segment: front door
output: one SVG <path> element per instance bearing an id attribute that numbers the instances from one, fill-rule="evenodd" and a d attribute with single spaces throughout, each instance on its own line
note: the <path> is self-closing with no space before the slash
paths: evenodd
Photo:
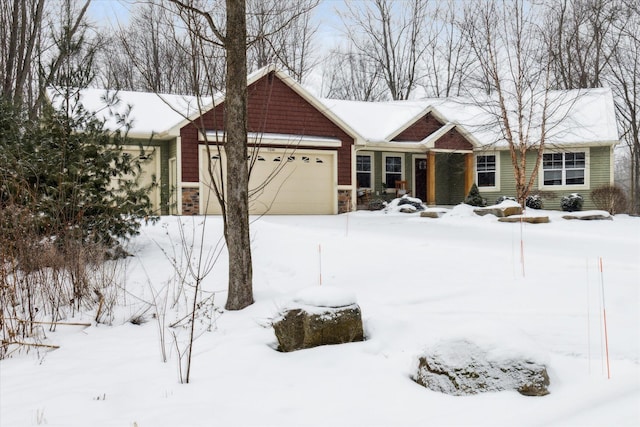
<path id="1" fill-rule="evenodd" d="M 414 183 L 415 193 L 414 191 L 415 197 L 420 199 L 426 203 L 427 199 L 427 187 L 426 183 L 427 179 L 427 159 L 414 159 L 414 166 L 415 176 L 414 174 L 415 184 Z"/>

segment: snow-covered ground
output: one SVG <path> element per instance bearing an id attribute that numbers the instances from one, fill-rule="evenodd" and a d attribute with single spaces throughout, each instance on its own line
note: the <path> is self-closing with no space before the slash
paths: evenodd
<path id="1" fill-rule="evenodd" d="M 204 282 L 189 384 L 180 384 L 177 346 L 182 352 L 188 329 L 184 320 L 172 329 L 167 326 L 187 315 L 194 294 L 190 285 L 181 290 L 171 263 L 187 264 L 180 252 L 179 226 L 188 240 L 204 226 L 206 252 L 221 240 L 220 218 L 162 218 L 159 224 L 146 226 L 129 247 L 135 256 L 128 259 L 111 325 L 93 323 L 94 311 L 72 319 L 92 323 L 90 327 L 60 326 L 43 341 L 61 347 L 53 351 L 33 351 L 0 361 L 0 426 L 7 427 L 34 425 L 79 426 L 439 426 L 443 425 L 498 426 L 639 426 L 640 418 L 640 219 L 618 214 L 612 221 L 563 220 L 561 212 L 527 211 L 532 215 L 548 214 L 552 221 L 547 224 L 499 223 L 494 215 L 477 216 L 462 204 L 438 219 L 422 218 L 417 214 L 361 211 L 338 216 L 265 216 L 252 223 L 255 304 L 240 312 L 224 312 L 227 257 L 223 251 Z M 524 340 L 547 360 L 551 393 L 544 397 L 526 397 L 511 391 L 456 397 L 428 390 L 411 381 L 417 354 L 445 339 L 484 339 L 507 352 Z M 276 339 L 269 323 L 281 309 L 311 286 L 341 287 L 356 299 L 362 310 L 367 341 L 284 353 L 276 351 Z M 167 361 L 162 362 L 161 324 L 164 332 Z M 606 308 L 607 341 L 601 319 Z M 128 322 L 132 318 L 145 322 L 139 325 Z"/>

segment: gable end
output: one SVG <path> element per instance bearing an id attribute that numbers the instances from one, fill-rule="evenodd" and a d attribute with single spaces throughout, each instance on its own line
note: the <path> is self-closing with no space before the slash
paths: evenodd
<path id="1" fill-rule="evenodd" d="M 434 142 L 434 149 L 451 150 L 470 151 L 474 148 L 472 144 L 462 135 L 456 127 L 454 127 L 448 131 Z"/>
<path id="2" fill-rule="evenodd" d="M 427 113 L 402 132 L 392 139 L 392 141 L 399 142 L 414 142 L 423 140 L 435 132 L 445 124 L 440 121 L 431 113 Z"/>

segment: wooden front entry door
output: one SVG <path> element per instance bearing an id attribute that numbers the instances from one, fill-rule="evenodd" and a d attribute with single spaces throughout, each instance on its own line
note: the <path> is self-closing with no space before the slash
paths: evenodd
<path id="1" fill-rule="evenodd" d="M 415 159 L 414 169 L 415 173 L 415 186 L 414 195 L 421 200 L 426 203 L 427 199 L 427 187 L 426 183 L 427 179 L 427 159 Z"/>

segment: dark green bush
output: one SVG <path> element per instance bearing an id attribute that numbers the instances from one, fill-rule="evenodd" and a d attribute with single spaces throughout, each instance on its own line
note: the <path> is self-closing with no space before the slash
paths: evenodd
<path id="1" fill-rule="evenodd" d="M 479 192 L 477 185 L 473 184 L 469 192 L 469 193 L 465 199 L 465 203 L 469 205 L 474 206 L 482 207 L 486 206 L 486 199 L 482 198 Z"/>
<path id="2" fill-rule="evenodd" d="M 526 207 L 534 209 L 543 209 L 543 201 L 541 197 L 539 195 L 535 194 L 536 195 L 531 195 L 527 196 L 525 203 Z"/>
<path id="3" fill-rule="evenodd" d="M 407 205 L 411 205 L 415 207 L 418 211 L 421 211 L 425 209 L 425 207 L 421 200 L 416 198 L 406 197 L 402 197 L 398 202 L 398 206 Z"/>
<path id="4" fill-rule="evenodd" d="M 576 193 L 572 193 L 572 194 L 562 197 L 561 202 L 561 207 L 563 211 L 571 212 L 578 211 L 582 209 L 584 199 L 580 194 Z"/>

